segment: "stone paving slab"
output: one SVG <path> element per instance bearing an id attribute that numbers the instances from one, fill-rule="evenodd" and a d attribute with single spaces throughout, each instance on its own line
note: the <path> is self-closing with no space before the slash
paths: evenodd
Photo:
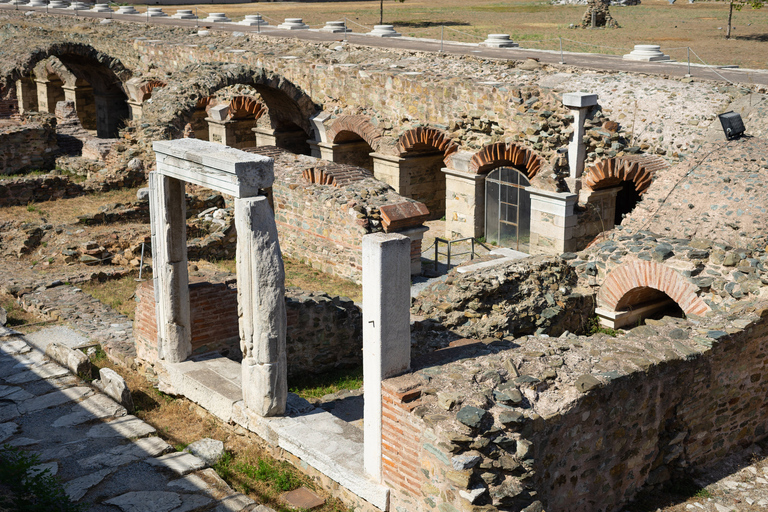
<path id="1" fill-rule="evenodd" d="M 25 341 L 45 354 L 46 349 L 50 343 L 55 342 L 66 346 L 73 349 L 85 348 L 98 345 L 80 333 L 70 328 L 62 326 L 51 326 L 24 336 Z"/>
<path id="2" fill-rule="evenodd" d="M 126 411 L 121 405 L 45 359 L 37 347 L 30 349 L 22 336 L 0 337 L 0 442 L 35 452 L 41 461 L 35 471 L 48 470 L 62 480 L 66 493 L 75 501 L 90 503 L 89 512 L 201 512 L 219 509 L 238 512 L 254 509 L 255 502 L 234 491 L 198 458 L 188 453 L 174 452 L 170 445 L 155 435 L 155 429 Z M 186 474 L 184 485 L 170 486 L 181 474 Z"/>

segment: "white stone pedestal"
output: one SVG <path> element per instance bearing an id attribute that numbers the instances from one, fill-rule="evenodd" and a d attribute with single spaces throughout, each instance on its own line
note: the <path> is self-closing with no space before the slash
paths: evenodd
<path id="1" fill-rule="evenodd" d="M 136 15 L 141 14 L 140 12 L 135 9 L 132 5 L 129 5 L 125 6 L 119 6 L 117 11 L 116 14 L 127 15 Z"/>
<path id="2" fill-rule="evenodd" d="M 380 37 L 399 37 L 402 35 L 395 31 L 393 25 L 375 25 L 373 30 L 367 34 L 370 35 Z"/>
<path id="3" fill-rule="evenodd" d="M 148 7 L 147 9 L 146 16 L 151 17 L 167 17 L 168 15 L 164 12 L 163 12 L 161 8 Z"/>
<path id="4" fill-rule="evenodd" d="M 46 7 L 48 3 L 47 4 L 47 0 L 31 0 L 29 4 L 28 3 L 28 7 Z"/>
<path id="5" fill-rule="evenodd" d="M 338 33 L 351 32 L 351 29 L 347 28 L 344 21 L 327 21 L 324 27 L 320 29 L 321 32 Z"/>
<path id="6" fill-rule="evenodd" d="M 530 194 L 531 203 L 530 210 L 531 214 L 530 229 L 530 246 L 529 250 L 531 254 L 558 254 L 571 251 L 574 232 L 578 219 L 573 211 L 578 199 L 578 194 L 552 192 L 532 187 L 525 187 Z"/>
<path id="7" fill-rule="evenodd" d="M 92 7 L 91 12 L 96 12 L 100 13 L 113 12 L 113 11 L 109 6 L 109 4 L 105 4 L 101 3 L 103 4 L 95 4 L 93 8 Z"/>
<path id="8" fill-rule="evenodd" d="M 377 482 L 381 482 L 382 460 L 381 440 L 382 436 L 382 402 L 381 385 L 382 379 L 394 376 L 410 368 L 410 238 L 399 234 L 375 233 L 362 237 L 363 317 L 364 428 L 364 465 L 366 473 Z"/>
<path id="9" fill-rule="evenodd" d="M 287 30 L 298 30 L 309 29 L 309 26 L 304 23 L 302 18 L 286 18 L 284 22 L 276 27 L 276 28 Z"/>
<path id="10" fill-rule="evenodd" d="M 270 25 L 267 21 L 262 18 L 262 16 L 257 14 L 258 15 L 245 15 L 245 19 L 237 24 L 248 26 L 261 26 Z"/>
<path id="11" fill-rule="evenodd" d="M 48 8 L 51 9 L 66 9 L 69 4 L 66 2 L 62 0 L 51 0 L 48 4 Z"/>
<path id="12" fill-rule="evenodd" d="M 197 17 L 192 10 L 177 10 L 175 14 L 171 16 L 171 18 L 178 19 L 197 19 Z"/>
<path id="13" fill-rule="evenodd" d="M 633 50 L 628 54 L 623 55 L 623 59 L 630 60 L 651 62 L 662 61 L 671 61 L 670 57 L 661 53 L 659 45 L 635 45 Z"/>
<path id="14" fill-rule="evenodd" d="M 78 1 L 74 1 L 66 8 L 69 10 L 89 10 L 91 7 L 91 5 L 83 2 Z"/>
<path id="15" fill-rule="evenodd" d="M 509 34 L 489 34 L 487 39 L 482 43 L 483 46 L 500 48 L 517 47 L 520 46 L 511 40 Z"/>
<path id="16" fill-rule="evenodd" d="M 208 17 L 204 19 L 204 21 L 209 22 L 231 22 L 231 19 L 226 16 L 226 13 L 210 13 Z"/>

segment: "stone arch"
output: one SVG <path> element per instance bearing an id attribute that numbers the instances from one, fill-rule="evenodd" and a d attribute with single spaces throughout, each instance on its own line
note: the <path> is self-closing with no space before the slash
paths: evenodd
<path id="1" fill-rule="evenodd" d="M 252 119 L 257 120 L 266 112 L 266 106 L 255 98 L 248 96 L 237 96 L 230 101 L 229 106 L 229 117 L 232 119 L 238 119 L 253 116 Z"/>
<path id="2" fill-rule="evenodd" d="M 475 154 L 470 160 L 469 167 L 469 172 L 477 174 L 485 174 L 497 167 L 508 165 L 524 171 L 529 180 L 537 175 L 547 164 L 545 159 L 540 155 L 530 149 L 515 143 L 497 143 L 486 146 Z"/>
<path id="3" fill-rule="evenodd" d="M 345 115 L 337 118 L 326 132 L 328 142 L 333 143 L 343 142 L 347 141 L 348 134 L 354 134 L 365 141 L 369 145 L 373 151 L 378 151 L 381 140 L 382 134 L 380 129 L 373 125 L 368 117 L 360 115 Z"/>
<path id="4" fill-rule="evenodd" d="M 638 155 L 640 156 L 618 157 L 604 159 L 589 167 L 584 174 L 582 182 L 585 187 L 593 190 L 597 190 L 616 186 L 623 181 L 630 181 L 634 183 L 636 192 L 640 195 L 644 194 L 652 182 L 656 172 L 667 167 L 666 162 L 659 157 L 652 155 Z"/>
<path id="5" fill-rule="evenodd" d="M 157 120 L 153 128 L 161 130 L 165 138 L 180 138 L 183 134 L 184 127 L 192 118 L 199 100 L 214 95 L 218 90 L 235 85 L 251 86 L 258 92 L 267 108 L 273 127 L 277 129 L 281 125 L 294 125 L 306 134 L 306 138 L 310 137 L 313 131 L 309 118 L 321 110 L 303 90 L 282 76 L 267 70 L 239 64 L 219 63 L 192 64 L 175 73 L 167 80 L 177 87 L 166 87 L 155 91 L 155 101 L 147 106 L 147 113 L 151 113 Z M 177 106 L 162 112 L 160 104 Z"/>
<path id="6" fill-rule="evenodd" d="M 421 126 L 408 130 L 399 137 L 397 145 L 397 150 L 400 155 L 411 152 L 417 152 L 427 150 L 436 150 L 442 152 L 444 159 L 453 153 L 457 151 L 459 146 L 452 140 L 448 134 L 441 130 L 434 128 Z"/>
<path id="7" fill-rule="evenodd" d="M 55 55 L 37 63 L 32 72 L 35 78 L 41 80 L 48 79 L 51 75 L 55 75 L 64 85 L 75 86 L 78 79 Z"/>
<path id="8" fill-rule="evenodd" d="M 702 315 L 711 309 L 698 295 L 698 287 L 692 283 L 671 267 L 651 261 L 635 260 L 618 266 L 609 273 L 601 286 L 597 296 L 598 304 L 614 311 L 623 310 L 630 306 L 645 302 L 647 298 L 651 298 L 661 291 L 678 304 L 685 314 Z"/>
<path id="9" fill-rule="evenodd" d="M 18 80 L 29 76 L 38 63 L 51 57 L 56 57 L 67 66 L 74 64 L 85 65 L 97 65 L 106 69 L 109 73 L 118 79 L 116 85 L 125 93 L 123 85 L 132 76 L 132 72 L 123 65 L 121 61 L 86 44 L 70 42 L 62 42 L 53 44 L 30 52 L 22 57 L 19 64 L 0 78 L 0 89 L 5 89 L 11 86 Z"/>

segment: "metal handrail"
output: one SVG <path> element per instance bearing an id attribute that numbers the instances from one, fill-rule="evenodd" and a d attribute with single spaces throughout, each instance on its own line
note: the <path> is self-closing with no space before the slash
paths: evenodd
<path id="1" fill-rule="evenodd" d="M 447 269 L 450 270 L 451 266 L 451 258 L 452 254 L 455 256 L 460 256 L 470 254 L 470 260 L 473 260 L 475 256 L 475 243 L 477 243 L 486 249 L 488 249 L 488 247 L 474 237 L 469 237 L 449 240 L 444 238 L 436 237 L 434 240 L 435 253 L 434 270 L 437 272 L 439 263 L 439 256 L 442 255 L 446 256 L 447 260 Z M 451 247 L 453 243 L 465 242 L 463 241 L 471 241 L 471 250 L 459 253 L 452 253 Z M 440 243 L 445 244 L 447 249 L 446 253 L 439 252 L 439 247 Z"/>

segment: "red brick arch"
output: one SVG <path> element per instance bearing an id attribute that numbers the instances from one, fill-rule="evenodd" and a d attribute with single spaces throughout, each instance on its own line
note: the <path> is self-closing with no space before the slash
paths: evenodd
<path id="1" fill-rule="evenodd" d="M 247 96 L 237 96 L 230 101 L 229 106 L 229 117 L 233 119 L 240 119 L 252 116 L 257 120 L 266 112 L 266 106 L 261 102 L 255 98 Z"/>
<path id="2" fill-rule="evenodd" d="M 597 190 L 616 186 L 623 181 L 634 181 L 636 191 L 641 195 L 646 191 L 652 182 L 656 172 L 667 167 L 667 163 L 659 157 L 651 155 L 639 155 L 635 156 L 608 158 L 597 162 L 586 170 L 582 182 L 585 187 L 593 190 Z"/>
<path id="3" fill-rule="evenodd" d="M 444 158 L 457 151 L 459 146 L 452 140 L 448 134 L 439 129 L 427 127 L 417 127 L 407 131 L 400 136 L 397 146 L 397 151 L 401 156 L 405 153 L 433 149 L 437 150 L 443 153 Z"/>
<path id="4" fill-rule="evenodd" d="M 702 315 L 711 309 L 698 295 L 698 287 L 690 282 L 674 269 L 665 265 L 649 261 L 635 260 L 623 264 L 612 270 L 607 276 L 598 293 L 598 304 L 615 311 L 630 305 L 643 302 L 645 297 L 655 295 L 651 290 L 661 291 L 674 300 L 686 314 Z"/>
<path id="5" fill-rule="evenodd" d="M 360 115 L 345 115 L 337 118 L 326 132 L 328 142 L 333 143 L 348 141 L 348 134 L 354 134 L 366 141 L 373 150 L 377 151 L 379 147 L 382 134 L 380 129 L 373 125 L 368 117 Z"/>
<path id="6" fill-rule="evenodd" d="M 486 146 L 474 155 L 471 159 L 469 165 L 469 172 L 480 174 L 485 174 L 498 167 L 508 165 L 524 170 L 529 179 L 534 177 L 543 168 L 547 165 L 546 161 L 543 157 L 532 150 L 523 146 L 512 143 L 497 143 Z"/>
<path id="7" fill-rule="evenodd" d="M 168 83 L 158 80 L 151 80 L 143 84 L 140 88 L 141 96 L 140 101 L 145 101 L 150 98 L 151 98 L 152 92 L 155 88 L 159 88 L 166 87 Z"/>

